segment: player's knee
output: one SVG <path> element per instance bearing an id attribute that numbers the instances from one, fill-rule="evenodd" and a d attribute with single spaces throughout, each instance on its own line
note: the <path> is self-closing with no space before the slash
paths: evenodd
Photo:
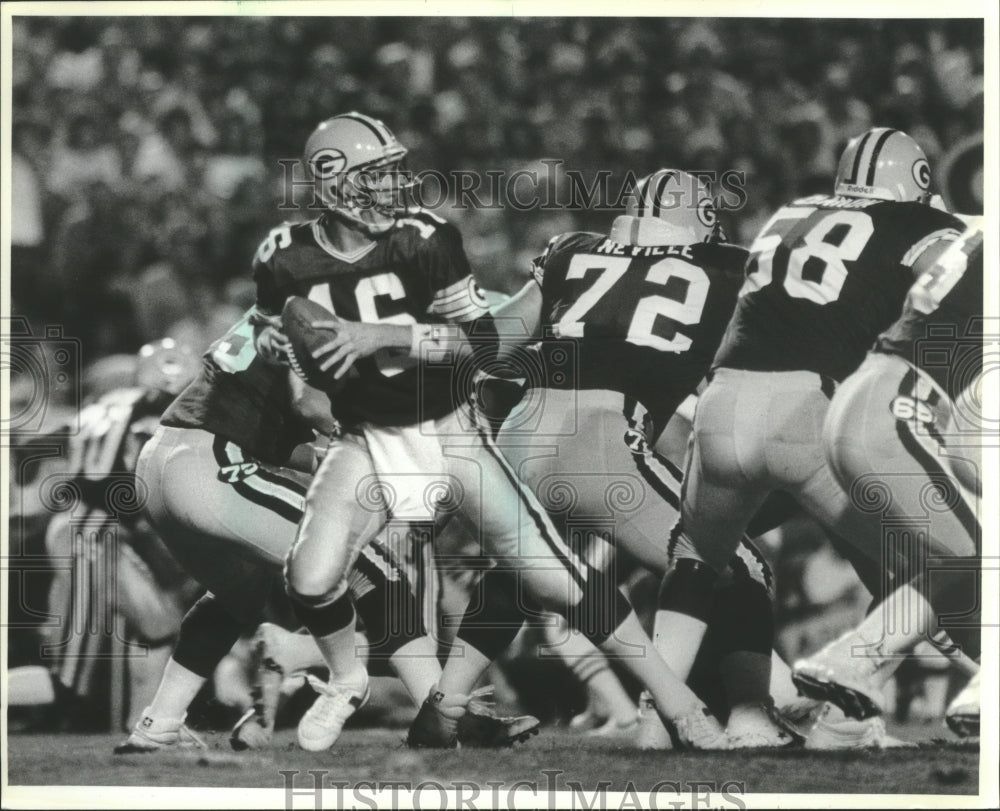
<path id="1" fill-rule="evenodd" d="M 286 564 L 284 575 L 285 591 L 293 601 L 304 605 L 319 606 L 333 602 L 347 594 L 349 585 L 347 577 L 338 577 L 336 573 L 305 566 L 292 558 Z"/>

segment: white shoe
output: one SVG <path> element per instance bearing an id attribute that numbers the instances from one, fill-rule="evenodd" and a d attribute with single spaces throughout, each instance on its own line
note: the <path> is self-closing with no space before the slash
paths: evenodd
<path id="1" fill-rule="evenodd" d="M 804 737 L 793 732 L 788 725 L 781 723 L 776 712 L 762 705 L 742 705 L 732 709 L 726 731 L 732 749 L 741 749 L 771 747 L 790 747 L 802 744 Z"/>
<path id="2" fill-rule="evenodd" d="M 147 707 L 125 742 L 115 747 L 114 754 L 148 753 L 170 748 L 185 749 L 207 749 L 207 744 L 184 724 L 184 718 L 176 719 L 156 719 L 149 714 L 151 708 Z"/>
<path id="3" fill-rule="evenodd" d="M 888 735 L 883 718 L 875 717 L 862 720 L 843 717 L 831 705 L 826 704 L 805 740 L 805 748 L 813 750 L 844 750 L 867 749 L 911 748 L 917 745 Z"/>
<path id="4" fill-rule="evenodd" d="M 946 710 L 945 720 L 949 728 L 961 738 L 980 737 L 980 714 L 981 710 L 980 695 L 980 671 L 975 674 L 968 683 L 953 700 Z"/>
<path id="5" fill-rule="evenodd" d="M 730 742 L 724 730 L 716 719 L 705 706 L 699 706 L 681 718 L 671 719 L 680 742 L 684 748 L 704 750 L 723 750 L 731 748 Z"/>
<path id="6" fill-rule="evenodd" d="M 885 708 L 885 701 L 875 677 L 880 663 L 877 655 L 866 655 L 858 648 L 864 648 L 864 642 L 850 631 L 811 656 L 796 662 L 792 670 L 792 679 L 801 694 L 814 698 L 829 701 L 840 707 L 847 716 L 861 720 L 882 714 Z"/>
<path id="7" fill-rule="evenodd" d="M 308 751 L 322 751 L 331 747 L 339 737 L 347 719 L 368 701 L 370 694 L 367 672 L 363 669 L 358 671 L 358 676 L 354 684 L 326 683 L 311 675 L 307 676 L 307 681 L 319 695 L 312 705 L 299 722 L 297 732 L 299 746 Z"/>
<path id="8" fill-rule="evenodd" d="M 670 734 L 657 712 L 656 705 L 649 692 L 644 690 L 640 696 L 637 718 L 638 726 L 636 731 L 637 743 L 640 749 L 649 750 L 668 750 L 673 748 Z"/>

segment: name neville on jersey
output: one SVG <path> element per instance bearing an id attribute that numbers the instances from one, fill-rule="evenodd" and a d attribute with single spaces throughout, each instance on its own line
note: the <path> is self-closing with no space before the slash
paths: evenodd
<path id="1" fill-rule="evenodd" d="M 654 257 L 658 256 L 669 257 L 678 257 L 690 261 L 694 261 L 690 245 L 676 246 L 631 246 L 619 243 L 610 239 L 606 239 L 594 249 L 594 253 L 611 255 L 637 257 Z"/>

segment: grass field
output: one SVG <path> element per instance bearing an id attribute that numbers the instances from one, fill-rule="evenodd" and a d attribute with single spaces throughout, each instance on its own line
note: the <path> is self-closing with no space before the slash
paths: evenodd
<path id="1" fill-rule="evenodd" d="M 920 748 L 880 752 L 817 753 L 803 750 L 724 753 L 642 752 L 625 743 L 584 737 L 548 727 L 528 744 L 504 751 L 463 750 L 450 752 L 410 751 L 402 745 L 403 729 L 349 729 L 332 752 L 308 753 L 295 748 L 293 731 L 279 731 L 271 751 L 232 753 L 224 733 L 205 734 L 211 748 L 206 752 L 170 752 L 151 755 L 113 756 L 112 747 L 122 736 L 61 734 L 16 734 L 9 736 L 9 781 L 11 785 L 90 785 L 121 786 L 283 788 L 282 770 L 299 770 L 295 785 L 311 785 L 307 770 L 329 770 L 323 781 L 380 781 L 436 781 L 447 785 L 459 780 L 479 783 L 533 781 L 543 790 L 556 778 L 559 790 L 571 790 L 576 780 L 583 790 L 597 790 L 599 781 L 610 781 L 609 791 L 623 791 L 631 780 L 636 791 L 649 791 L 661 780 L 689 783 L 693 781 L 740 781 L 750 793 L 842 793 L 975 794 L 978 790 L 979 748 L 951 741 L 933 741 L 932 736 L 948 737 L 945 730 L 903 730 L 910 739 L 921 741 Z M 547 777 L 541 770 L 559 770 L 559 778 Z"/>

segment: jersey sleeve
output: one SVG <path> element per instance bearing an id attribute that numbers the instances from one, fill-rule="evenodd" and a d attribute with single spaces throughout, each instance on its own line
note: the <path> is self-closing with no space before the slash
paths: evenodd
<path id="1" fill-rule="evenodd" d="M 289 294 L 288 284 L 291 280 L 282 269 L 282 264 L 279 260 L 282 250 L 290 247 L 293 243 L 292 224 L 285 222 L 272 229 L 262 241 L 255 252 L 252 262 L 252 273 L 256 286 L 256 307 L 263 313 L 269 315 L 277 315 L 281 313 L 286 299 Z"/>
<path id="2" fill-rule="evenodd" d="M 592 248 L 605 237 L 601 235 L 584 232 L 567 232 L 552 237 L 541 255 L 532 260 L 531 267 L 532 274 L 539 286 L 544 289 L 545 274 L 547 269 L 551 269 L 560 256 L 571 253 L 576 250 L 584 250 Z"/>
<path id="3" fill-rule="evenodd" d="M 460 323 L 471 321 L 487 313 L 488 305 L 473 276 L 463 245 L 461 235 L 457 228 L 443 220 L 439 220 L 423 227 L 431 229 L 421 240 L 420 259 L 423 271 L 430 284 L 430 301 L 426 313 L 451 322 Z"/>
<path id="4" fill-rule="evenodd" d="M 280 289 L 274 270 L 269 263 L 261 262 L 256 255 L 252 264 L 253 279 L 256 285 L 256 306 L 263 313 L 270 315 L 276 315 L 281 313 L 284 303 L 284 297 Z"/>
<path id="5" fill-rule="evenodd" d="M 900 262 L 906 267 L 913 268 L 929 262 L 928 256 L 938 256 L 952 243 L 958 238 L 964 229 L 963 223 L 957 218 L 949 213 L 921 205 L 920 216 L 910 220 L 914 227 L 919 228 L 919 232 L 907 239 L 908 246 Z"/>

